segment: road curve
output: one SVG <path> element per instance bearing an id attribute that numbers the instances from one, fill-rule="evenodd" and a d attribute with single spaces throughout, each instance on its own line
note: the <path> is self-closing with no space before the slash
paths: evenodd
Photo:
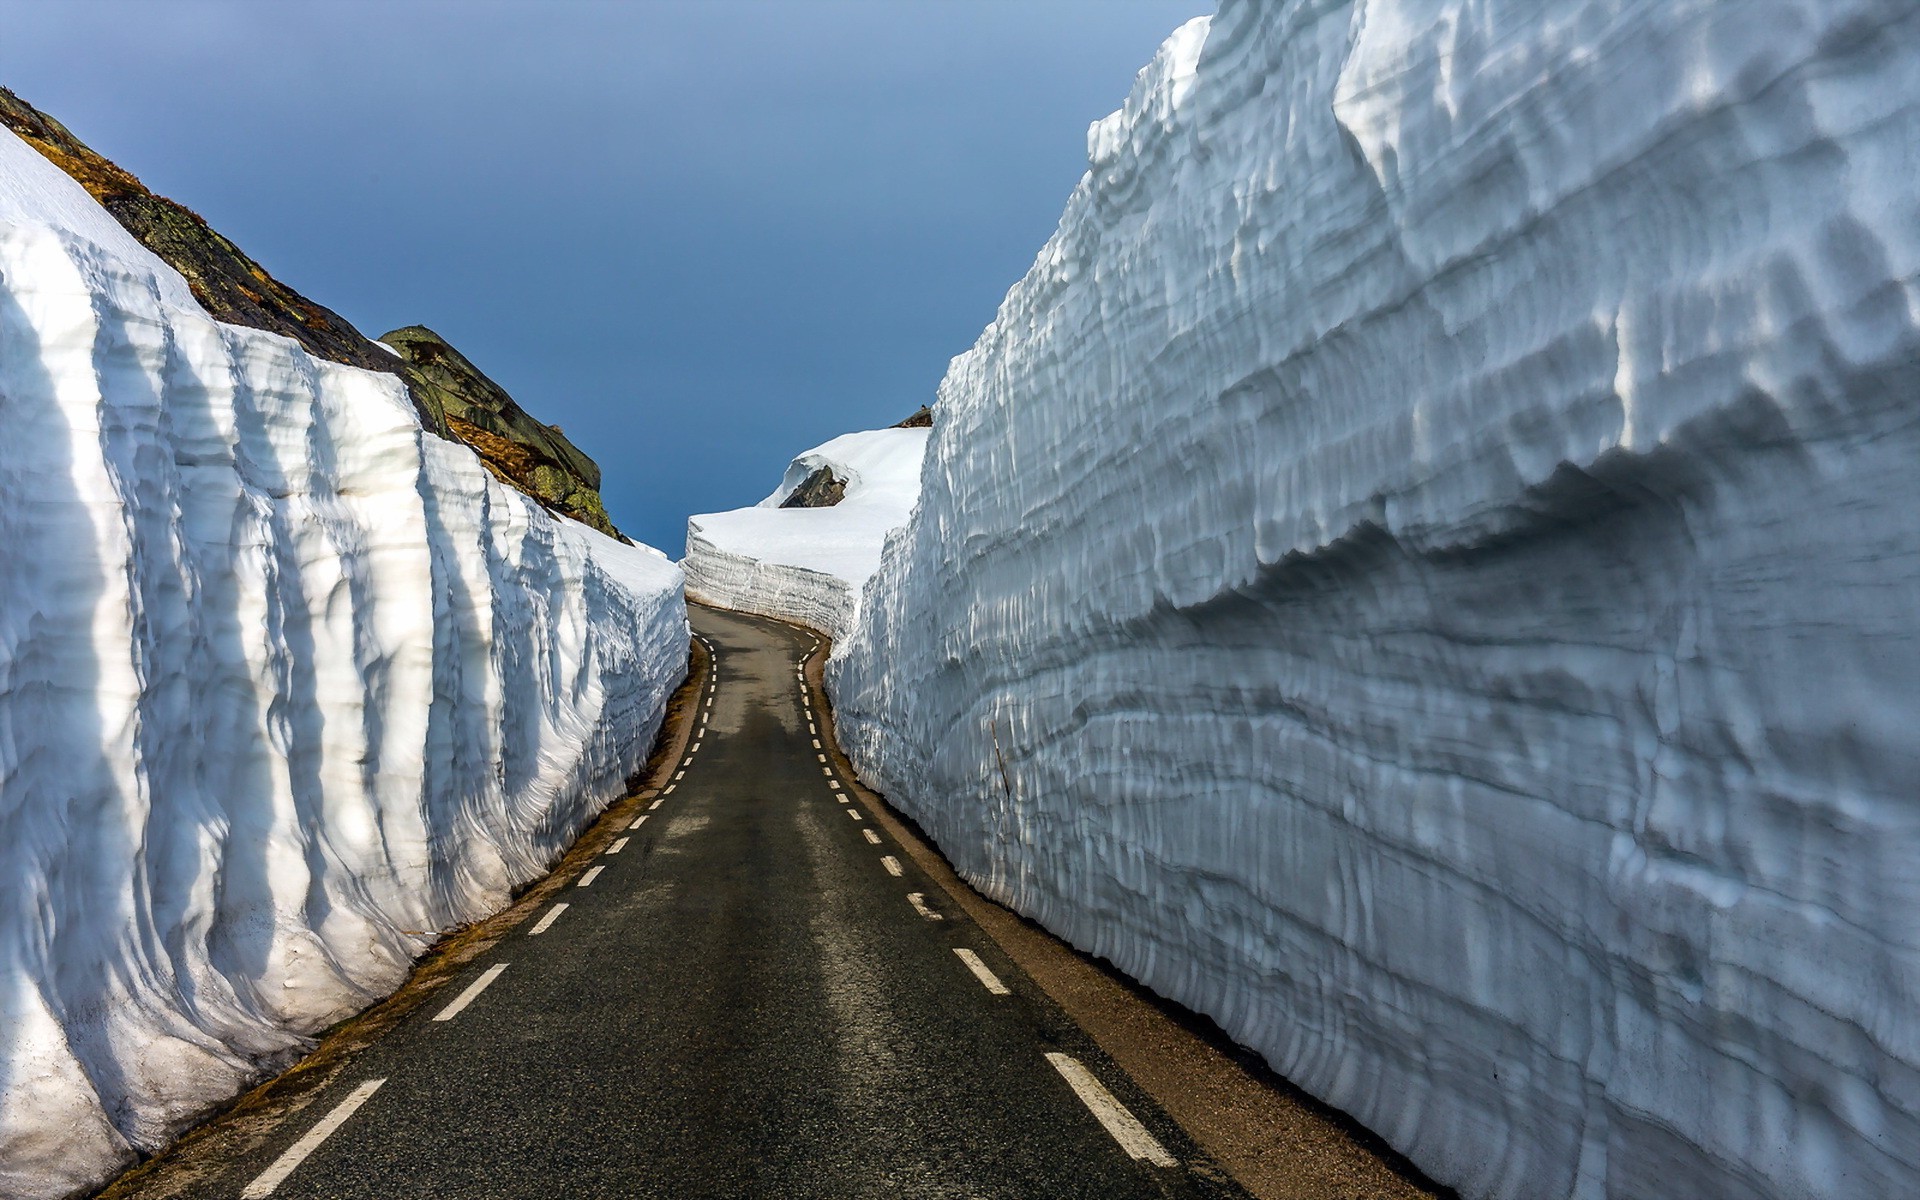
<path id="1" fill-rule="evenodd" d="M 819 643 L 800 629 L 753 617 L 695 607 L 692 619 L 712 658 L 684 754 L 654 793 L 622 812 L 625 826 L 506 935 L 475 955 L 268 1131 L 195 1177 L 194 1197 L 357 1198 L 824 1197 L 1222 1197 L 1243 1195 L 901 848 L 835 771 L 801 671 Z"/>

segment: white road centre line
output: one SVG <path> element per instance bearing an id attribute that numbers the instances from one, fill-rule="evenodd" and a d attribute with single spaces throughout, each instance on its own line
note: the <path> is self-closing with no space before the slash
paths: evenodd
<path id="1" fill-rule="evenodd" d="M 833 779 L 833 770 L 829 767 L 823 768 L 823 773 L 827 778 L 829 782 L 829 786 L 837 786 Z"/>
<path id="2" fill-rule="evenodd" d="M 683 768 L 676 773 L 674 777 L 674 782 L 677 782 L 684 778 L 687 770 Z"/>
<path id="3" fill-rule="evenodd" d="M 827 757 L 824 753 L 820 753 L 815 756 L 821 763 L 825 763 L 828 761 Z"/>
<path id="4" fill-rule="evenodd" d="M 323 1142 L 336 1131 L 386 1082 L 385 1078 L 364 1081 L 317 1124 L 290 1147 L 241 1192 L 242 1200 L 259 1200 L 272 1194 L 283 1181 Z"/>
<path id="5" fill-rule="evenodd" d="M 589 887 L 601 872 L 605 869 L 604 865 L 596 865 L 585 872 L 578 880 L 576 886 L 583 888 Z"/>
<path id="6" fill-rule="evenodd" d="M 863 816 L 857 808 L 848 807 L 846 810 L 851 819 L 858 821 L 863 820 Z"/>
<path id="7" fill-rule="evenodd" d="M 649 811 L 657 810 L 666 801 L 666 795 L 664 792 L 661 797 L 655 800 L 649 807 Z"/>
<path id="8" fill-rule="evenodd" d="M 881 844 L 881 839 L 877 833 L 870 828 L 863 828 L 862 832 L 868 842 L 877 845 Z"/>
<path id="9" fill-rule="evenodd" d="M 1010 991 L 973 950 L 965 948 L 955 948 L 954 952 L 983 986 L 993 995 L 1010 995 Z"/>
<path id="10" fill-rule="evenodd" d="M 621 852 L 629 841 L 628 837 L 622 836 L 614 841 L 604 853 L 611 855 L 617 854 Z"/>
<path id="11" fill-rule="evenodd" d="M 836 792 L 835 795 L 839 803 L 844 804 L 848 804 L 850 801 L 846 794 L 838 792 Z"/>
<path id="12" fill-rule="evenodd" d="M 896 856 L 888 855 L 882 857 L 881 862 L 888 874 L 895 877 L 902 877 L 903 869 Z"/>
<path id="13" fill-rule="evenodd" d="M 810 721 L 808 722 L 809 732 L 817 735 L 818 732 L 817 727 L 814 722 Z"/>
<path id="14" fill-rule="evenodd" d="M 529 936 L 539 935 L 545 932 L 569 906 L 566 902 L 558 902 L 529 930 Z"/>
<path id="15" fill-rule="evenodd" d="M 636 830 L 640 828 L 648 818 L 648 814 L 642 814 L 635 819 L 628 827 L 629 831 Z"/>
<path id="16" fill-rule="evenodd" d="M 453 1019 L 479 996 L 506 968 L 508 964 L 500 963 L 489 968 L 462 992 L 445 1008 L 431 1019 L 435 1022 L 445 1022 Z"/>
<path id="17" fill-rule="evenodd" d="M 817 736 L 812 739 L 812 744 L 815 749 L 818 750 L 822 749 L 822 745 Z"/>
<path id="18" fill-rule="evenodd" d="M 1045 1057 L 1065 1079 L 1082 1101 L 1129 1156 L 1163 1168 L 1178 1167 L 1178 1161 L 1146 1129 L 1077 1059 L 1059 1052 L 1048 1052 Z"/>
<path id="19" fill-rule="evenodd" d="M 917 913 L 929 921 L 939 921 L 944 919 L 942 915 L 930 908 L 925 902 L 923 893 L 909 893 L 907 898 Z"/>
<path id="20" fill-rule="evenodd" d="M 692 746 L 689 751 L 690 754 L 698 752 L 701 747 L 702 743 L 697 740 Z"/>

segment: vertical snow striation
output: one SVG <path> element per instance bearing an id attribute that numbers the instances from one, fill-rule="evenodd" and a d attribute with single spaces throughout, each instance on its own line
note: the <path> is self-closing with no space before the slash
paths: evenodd
<path id="1" fill-rule="evenodd" d="M 1216 18 L 1183 27 L 1089 140 L 1090 166 L 1046 249 L 943 383 L 918 506 L 866 589 L 863 621 L 829 671 L 843 739 L 862 772 L 926 827 L 971 881 L 1162 992 L 1210 1015 L 1281 1070 L 1473 1197 L 1858 1196 L 1920 1193 L 1920 752 L 1920 523 L 1920 287 L 1920 15 L 1904 0 L 1605 3 L 1569 0 L 1224 1 Z"/>
<path id="2" fill-rule="evenodd" d="M 900 426 L 842 435 L 793 459 L 779 488 L 755 507 L 690 517 L 684 567 L 689 598 L 723 607 L 796 621 L 827 632 L 838 643 L 858 622 L 862 589 L 879 564 L 886 537 L 905 522 L 916 500 L 929 428 Z M 784 507 L 793 493 L 823 468 L 845 484 L 844 496 L 827 507 Z"/>
<path id="3" fill-rule="evenodd" d="M 182 280 L 133 241 L 74 183 L 8 133 L 0 132 L 0 734 L 0 1176 L 0 1195 L 51 1198 L 87 1187 L 310 1043 L 308 1037 L 394 988 L 435 931 L 490 914 L 554 858 L 642 762 L 686 659 L 680 574 L 662 557 L 558 520 L 490 478 L 468 450 L 424 434 L 397 378 L 315 359 L 287 338 L 214 322 L 195 306 Z"/>

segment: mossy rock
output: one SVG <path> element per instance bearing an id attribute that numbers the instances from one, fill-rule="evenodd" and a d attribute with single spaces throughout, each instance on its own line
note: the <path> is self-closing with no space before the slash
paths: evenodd
<path id="1" fill-rule="evenodd" d="M 608 519 L 598 493 L 601 474 L 597 464 L 572 444 L 557 427 L 543 424 L 525 412 L 508 393 L 436 332 L 417 324 L 391 331 L 379 338 L 405 360 L 404 373 L 414 389 L 443 411 L 452 434 L 472 447 L 496 475 L 552 509 L 617 538 L 625 539 Z"/>

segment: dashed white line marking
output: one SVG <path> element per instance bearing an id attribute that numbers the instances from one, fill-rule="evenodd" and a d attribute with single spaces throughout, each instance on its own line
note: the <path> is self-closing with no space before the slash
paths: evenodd
<path id="1" fill-rule="evenodd" d="M 838 786 L 833 777 L 833 772 L 831 767 L 823 767 L 823 775 L 827 778 L 830 787 L 834 787 Z"/>
<path id="2" fill-rule="evenodd" d="M 816 736 L 812 740 L 813 749 L 819 750 L 822 749 L 822 745 L 820 741 Z"/>
<path id="3" fill-rule="evenodd" d="M 383 1078 L 364 1081 L 324 1118 L 283 1153 L 271 1166 L 252 1181 L 241 1193 L 242 1200 L 260 1200 L 269 1195 L 328 1137 L 340 1128 L 387 1080 Z"/>
<path id="4" fill-rule="evenodd" d="M 539 935 L 545 932 L 569 906 L 567 903 L 561 902 L 555 904 L 529 931 L 529 936 Z"/>
<path id="5" fill-rule="evenodd" d="M 810 721 L 808 723 L 809 732 L 812 734 L 817 734 L 818 732 L 817 728 L 814 722 Z"/>
<path id="6" fill-rule="evenodd" d="M 850 807 L 846 810 L 851 819 L 858 821 L 863 819 L 863 815 L 855 808 Z"/>
<path id="7" fill-rule="evenodd" d="M 698 752 L 701 747 L 702 743 L 698 741 L 694 742 L 689 751 L 690 754 Z"/>
<path id="8" fill-rule="evenodd" d="M 849 800 L 845 793 L 836 792 L 835 795 L 839 803 L 844 804 L 848 804 Z"/>
<path id="9" fill-rule="evenodd" d="M 1076 1059 L 1060 1052 L 1047 1052 L 1046 1058 L 1064 1078 L 1087 1107 L 1128 1155 L 1136 1160 L 1144 1160 L 1157 1167 L 1170 1168 L 1178 1166 L 1178 1162 L 1114 1096 Z"/>
<path id="10" fill-rule="evenodd" d="M 929 921 L 939 921 L 944 919 L 941 915 L 930 908 L 925 902 L 923 893 L 909 893 L 907 898 L 917 913 Z"/>
<path id="11" fill-rule="evenodd" d="M 863 828 L 862 832 L 868 842 L 876 845 L 881 844 L 881 839 L 877 833 L 869 828 Z"/>
<path id="12" fill-rule="evenodd" d="M 649 807 L 649 811 L 657 810 L 665 801 L 667 793 L 663 793 L 660 798 L 656 799 Z"/>
<path id="13" fill-rule="evenodd" d="M 965 948 L 955 948 L 954 952 L 983 986 L 993 995 L 1009 995 L 1010 991 L 973 950 Z"/>
<path id="14" fill-rule="evenodd" d="M 898 877 L 903 876 L 903 869 L 896 856 L 886 855 L 880 860 L 884 868 L 891 876 Z"/>
<path id="15" fill-rule="evenodd" d="M 820 753 L 815 756 L 821 763 L 825 763 L 828 761 L 827 757 L 824 753 Z"/>
<path id="16" fill-rule="evenodd" d="M 604 865 L 596 865 L 585 872 L 577 882 L 576 886 L 583 888 L 591 886 L 592 883 L 605 868 Z"/>
<path id="17" fill-rule="evenodd" d="M 628 837 L 622 836 L 614 841 L 604 853 L 610 855 L 619 854 L 629 841 Z"/>
<path id="18" fill-rule="evenodd" d="M 682 779 L 687 772 L 684 768 L 675 774 L 674 779 L 676 783 Z"/>
<path id="19" fill-rule="evenodd" d="M 628 827 L 629 831 L 639 829 L 648 818 L 647 814 L 642 814 L 635 819 Z"/>
<path id="20" fill-rule="evenodd" d="M 452 1020 L 486 989 L 506 969 L 507 963 L 500 963 L 489 968 L 444 1009 L 431 1019 L 435 1022 L 444 1022 Z"/>

